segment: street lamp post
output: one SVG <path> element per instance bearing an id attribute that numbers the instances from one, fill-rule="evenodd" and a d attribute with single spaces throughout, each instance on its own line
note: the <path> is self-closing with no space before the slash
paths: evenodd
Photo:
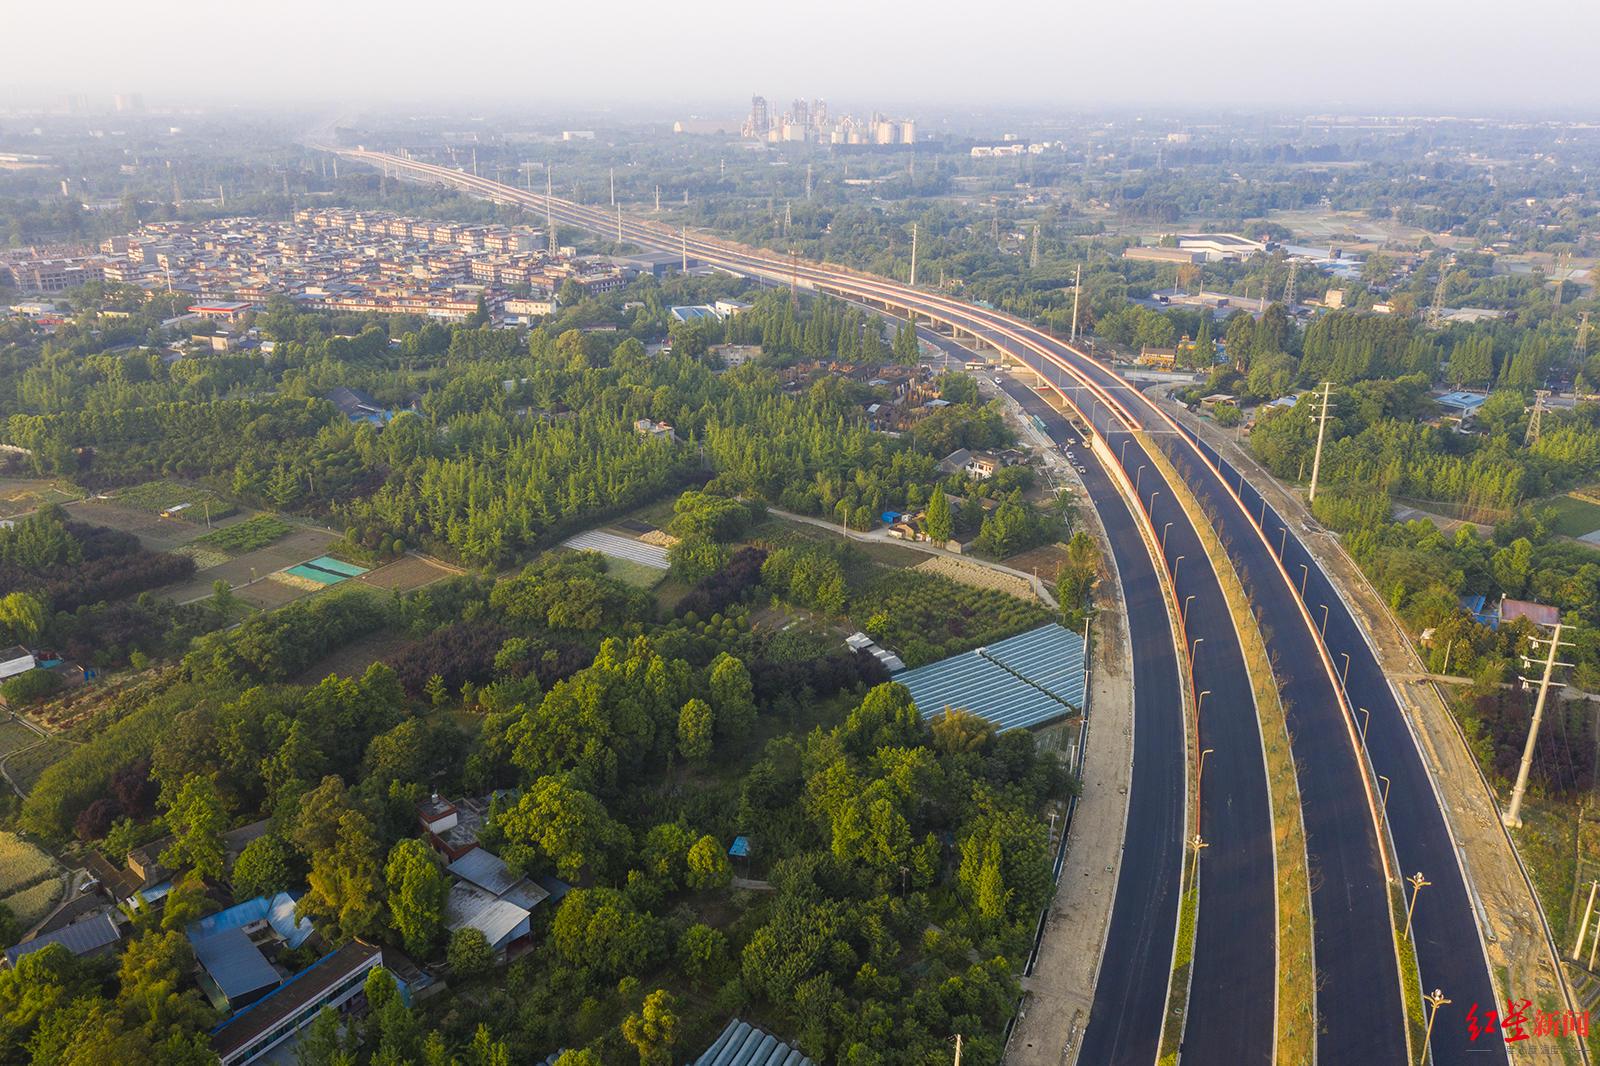
<path id="1" fill-rule="evenodd" d="M 1411 898 L 1408 904 L 1406 923 L 1406 937 L 1408 941 L 1412 939 L 1412 918 L 1417 899 L 1421 889 L 1430 885 L 1429 881 L 1425 879 L 1423 874 L 1419 871 L 1405 880 L 1412 886 Z"/>
<path id="2" fill-rule="evenodd" d="M 1177 573 L 1178 565 L 1187 557 L 1184 555 L 1179 555 L 1174 560 L 1171 567 L 1172 581 L 1175 587 L 1177 582 Z"/>
<path id="3" fill-rule="evenodd" d="M 1191 839 L 1190 844 L 1193 849 L 1195 854 L 1193 866 L 1193 881 L 1197 883 L 1198 873 L 1198 863 L 1201 850 L 1210 845 L 1204 841 L 1198 831 Z"/>
<path id="4" fill-rule="evenodd" d="M 1381 798 L 1380 803 L 1386 814 L 1387 801 L 1387 797 L 1389 793 L 1390 779 L 1385 776 L 1380 774 L 1378 777 L 1382 784 Z"/>
<path id="5" fill-rule="evenodd" d="M 1164 524 L 1162 533 L 1161 542 L 1162 553 L 1165 555 L 1167 535 L 1173 522 L 1169 521 Z"/>
<path id="6" fill-rule="evenodd" d="M 1364 717 L 1360 730 L 1360 737 L 1363 747 L 1365 747 L 1365 737 L 1370 719 L 1370 711 L 1364 707 L 1357 707 Z"/>
<path id="7" fill-rule="evenodd" d="M 1160 490 L 1153 490 L 1147 510 L 1147 513 L 1153 514 L 1153 510 L 1155 503 L 1160 494 Z"/>
<path id="8" fill-rule="evenodd" d="M 1280 562 L 1284 558 L 1286 543 L 1286 539 L 1287 531 L 1286 527 L 1280 527 Z"/>
<path id="9" fill-rule="evenodd" d="M 1206 757 L 1215 750 L 1211 748 L 1206 748 L 1200 752 L 1198 769 L 1197 774 L 1197 793 L 1199 790 L 1201 781 L 1203 780 L 1203 773 Z"/>
<path id="10" fill-rule="evenodd" d="M 1341 674 L 1341 686 L 1345 686 L 1350 662 L 1350 653 L 1340 652 L 1344 660 L 1344 665 Z"/>
<path id="11" fill-rule="evenodd" d="M 1320 630 L 1319 631 L 1319 636 L 1325 639 L 1325 634 L 1329 613 L 1329 607 L 1326 603 L 1321 606 L 1324 613 Z"/>
<path id="12" fill-rule="evenodd" d="M 1125 467 L 1125 454 L 1126 446 L 1132 438 L 1127 438 L 1122 442 L 1119 454 L 1119 463 Z"/>
<path id="13" fill-rule="evenodd" d="M 1196 717 L 1198 720 L 1203 704 L 1204 698 L 1211 694 L 1211 690 L 1203 690 L 1197 694 L 1196 703 Z"/>
<path id="14" fill-rule="evenodd" d="M 1424 998 L 1430 1007 L 1423 1045 L 1420 1051 L 1419 1064 L 1427 1062 L 1432 1029 L 1437 1011 L 1440 1006 L 1452 1003 L 1450 999 L 1444 997 L 1441 990 L 1436 988 L 1430 995 Z"/>
<path id="15" fill-rule="evenodd" d="M 1197 652 L 1198 645 L 1204 641 L 1205 637 L 1197 637 L 1192 643 L 1190 651 L 1192 662 Z"/>
<path id="16" fill-rule="evenodd" d="M 1136 497 L 1140 491 L 1140 484 L 1142 477 L 1142 473 L 1145 468 L 1145 464 L 1141 464 L 1141 465 L 1136 472 Z"/>
<path id="17" fill-rule="evenodd" d="M 1307 564 L 1300 564 L 1303 572 L 1301 589 L 1300 591 L 1302 600 L 1304 600 L 1309 571 Z"/>
<path id="18" fill-rule="evenodd" d="M 1181 614 L 1182 622 L 1185 628 L 1187 623 L 1187 613 L 1189 608 L 1190 602 L 1195 598 L 1195 594 L 1190 594 L 1185 597 L 1183 608 Z"/>

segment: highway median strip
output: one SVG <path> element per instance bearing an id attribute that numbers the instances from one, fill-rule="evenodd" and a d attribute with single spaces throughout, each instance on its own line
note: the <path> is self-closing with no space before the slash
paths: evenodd
<path id="1" fill-rule="evenodd" d="M 1141 442 L 1173 490 L 1204 545 L 1234 619 L 1255 699 L 1260 734 L 1266 761 L 1277 873 L 1277 1036 L 1275 1060 L 1281 1066 L 1302 1066 L 1315 1060 L 1316 1033 L 1315 1014 L 1316 992 L 1309 872 L 1297 779 L 1285 712 L 1264 636 L 1238 575 L 1203 508 L 1165 454 L 1148 435 L 1140 433 Z"/>

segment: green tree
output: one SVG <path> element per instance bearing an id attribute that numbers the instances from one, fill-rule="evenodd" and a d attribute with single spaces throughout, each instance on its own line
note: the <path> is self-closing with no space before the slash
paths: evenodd
<path id="1" fill-rule="evenodd" d="M 45 619 L 44 606 L 38 598 L 25 592 L 15 591 L 0 597 L 0 633 L 4 633 L 7 641 L 15 643 L 30 643 L 37 638 L 43 627 Z"/>
<path id="2" fill-rule="evenodd" d="M 949 541 L 954 534 L 954 524 L 952 511 L 942 485 L 936 485 L 929 499 L 925 514 L 925 529 L 930 539 L 936 543 L 941 545 Z"/>
<path id="3" fill-rule="evenodd" d="M 487 972 L 494 964 L 495 954 L 484 933 L 476 928 L 466 927 L 454 931 L 447 948 L 447 962 L 451 973 L 463 978 L 468 978 Z"/>
<path id="4" fill-rule="evenodd" d="M 200 774 L 190 774 L 184 779 L 176 797 L 169 802 L 165 820 L 174 837 L 173 842 L 161 856 L 161 861 L 169 866 L 192 870 L 198 877 L 211 881 L 219 879 L 224 871 L 225 853 L 222 836 L 227 827 L 228 819 L 220 794 L 210 778 Z"/>
<path id="5" fill-rule="evenodd" d="M 748 670 L 741 660 L 723 651 L 710 664 L 708 676 L 711 700 L 717 733 L 732 739 L 740 739 L 747 735 L 754 724 L 756 712 L 753 684 Z"/>
<path id="6" fill-rule="evenodd" d="M 340 816 L 333 848 L 314 854 L 308 880 L 309 890 L 299 903 L 299 911 L 332 920 L 344 936 L 370 936 L 377 927 L 383 910 L 383 883 L 379 845 L 371 822 L 359 812 L 350 809 Z"/>
<path id="7" fill-rule="evenodd" d="M 545 776 L 536 780 L 515 805 L 501 814 L 498 825 L 511 847 L 509 857 L 526 866 L 529 848 L 550 862 L 561 877 L 577 878 L 585 868 L 604 865 L 612 851 L 621 851 L 629 845 L 629 834 L 623 826 L 611 819 L 602 802 L 592 794 L 574 786 L 563 777 Z"/>
<path id="8" fill-rule="evenodd" d="M 449 891 L 449 881 L 431 849 L 419 838 L 406 838 L 396 843 L 389 853 L 386 869 L 386 881 L 391 922 L 401 936 L 407 951 L 420 956 L 430 954 L 443 928 L 445 906 Z"/>
<path id="9" fill-rule="evenodd" d="M 707 759 L 712 752 L 714 723 L 712 707 L 703 700 L 696 698 L 688 701 L 680 711 L 677 727 L 677 737 L 678 749 L 685 759 L 698 763 Z"/>
<path id="10" fill-rule="evenodd" d="M 665 989 L 658 989 L 647 996 L 638 1012 L 630 1013 L 624 1020 L 622 1027 L 623 1036 L 638 1052 L 641 1066 L 663 1066 L 672 1062 L 673 1052 L 679 1037 L 679 1021 L 675 1012 L 677 1004 L 674 996 Z"/>
<path id="11" fill-rule="evenodd" d="M 275 834 L 270 833 L 257 838 L 246 845 L 235 862 L 230 875 L 235 897 L 242 900 L 262 896 L 270 896 L 293 886 L 296 882 L 291 852 L 285 841 Z"/>
<path id="12" fill-rule="evenodd" d="M 700 838 L 689 851 L 687 856 L 688 882 L 691 887 L 702 890 L 727 887 L 731 883 L 732 869 L 727 855 L 714 836 L 706 835 Z"/>

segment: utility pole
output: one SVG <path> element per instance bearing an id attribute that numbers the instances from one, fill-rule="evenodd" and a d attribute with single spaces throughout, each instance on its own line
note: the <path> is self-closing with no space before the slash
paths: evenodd
<path id="1" fill-rule="evenodd" d="M 609 171 L 609 179 L 610 201 L 611 206 L 615 207 L 617 203 L 616 199 L 615 180 L 615 171 L 613 166 Z"/>
<path id="2" fill-rule="evenodd" d="M 623 221 L 621 209 L 619 205 L 616 209 L 616 240 L 620 246 L 623 242 Z"/>
<path id="3" fill-rule="evenodd" d="M 1582 958 L 1582 949 L 1586 940 L 1597 892 L 1600 888 L 1600 879 L 1591 882 L 1591 891 L 1589 895 L 1579 933 L 1573 949 L 1572 956 L 1575 961 Z"/>
<path id="4" fill-rule="evenodd" d="M 1322 401 L 1319 423 L 1317 442 L 1314 458 L 1312 475 L 1309 492 L 1309 500 L 1314 502 L 1317 488 L 1320 469 L 1320 460 L 1323 447 L 1331 387 L 1331 382 L 1324 382 L 1324 394 Z"/>
<path id="5" fill-rule="evenodd" d="M 687 273 L 688 269 L 687 242 L 686 227 L 680 227 L 681 268 L 682 273 Z"/>
<path id="6" fill-rule="evenodd" d="M 219 203 L 220 207 L 225 210 L 226 206 L 225 190 L 222 184 L 219 183 L 218 187 Z"/>
<path id="7" fill-rule="evenodd" d="M 1081 292 L 1081 262 L 1075 269 L 1074 293 L 1070 340 L 1075 343 L 1078 337 L 1079 303 Z"/>
<path id="8" fill-rule="evenodd" d="M 910 272 L 910 285 L 915 287 L 916 283 L 917 263 L 918 229 L 917 223 L 913 221 L 912 230 L 912 238 Z"/>
<path id="9" fill-rule="evenodd" d="M 1503 819 L 1505 825 L 1513 828 L 1521 825 L 1520 810 L 1526 788 L 1538 734 L 1548 696 L 1553 673 L 1556 666 L 1570 666 L 1571 664 L 1559 663 L 1556 658 L 1559 647 L 1573 645 L 1560 640 L 1563 623 L 1557 622 L 1554 626 L 1552 635 L 1546 641 L 1536 637 L 1534 643 L 1549 643 L 1544 669 L 1528 735 L 1520 763 L 1509 806 Z M 1524 662 L 1531 665 L 1532 661 L 1524 657 Z"/>

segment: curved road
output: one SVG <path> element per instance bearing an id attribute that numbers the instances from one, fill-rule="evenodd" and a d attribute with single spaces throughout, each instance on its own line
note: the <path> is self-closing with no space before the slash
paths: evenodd
<path id="1" fill-rule="evenodd" d="M 1453 1002 L 1440 1010 L 1431 1048 L 1436 1062 L 1505 1062 L 1505 1048 L 1467 1042 L 1464 1015 L 1474 1001 L 1486 1007 L 1494 999 L 1462 866 L 1439 809 L 1439 797 L 1362 630 L 1285 522 L 1278 547 L 1263 542 L 1277 518 L 1238 474 L 1109 369 L 1041 331 L 1007 315 L 848 269 L 812 264 L 606 215 L 605 211 L 551 198 L 548 208 L 559 221 L 604 233 L 620 228 L 627 239 L 759 277 L 908 309 L 983 337 L 1062 384 L 1103 434 L 1142 428 L 1158 432 L 1186 482 L 1215 508 L 1215 519 L 1237 567 L 1247 574 L 1264 618 L 1269 618 L 1269 645 L 1282 667 L 1290 663 L 1285 692 L 1294 692 L 1291 722 L 1323 739 L 1323 747 L 1303 754 L 1299 736 L 1295 742 L 1316 892 L 1319 1058 L 1326 1063 L 1403 1061 L 1406 1056 L 1388 915 L 1378 920 L 1384 862 L 1369 805 L 1370 780 L 1360 773 L 1366 759 L 1394 783 L 1383 820 L 1402 869 L 1424 868 L 1433 884 L 1416 911 L 1418 962 L 1424 986 L 1441 986 Z M 496 200 L 545 210 L 547 198 L 429 164 L 360 151 L 343 153 L 393 170 L 461 187 Z M 1204 1024 L 1193 1020 L 1184 1056 L 1191 1061 L 1241 1061 L 1200 1040 Z M 1273 558 L 1281 552 L 1285 569 L 1306 564 L 1306 610 L 1328 615 L 1319 626 L 1297 604 L 1298 589 Z M 1371 725 L 1364 754 L 1355 728 L 1356 706 L 1371 709 Z M 1246 1002 L 1236 993 L 1219 1025 L 1243 1029 L 1238 1013 Z M 1349 653 L 1347 700 L 1330 664 Z M 1127 436 L 1135 456 L 1114 441 L 1124 467 L 1138 462 L 1138 442 Z M 1156 517 L 1180 535 L 1186 525 L 1180 514 L 1158 513 Z M 1319 684 L 1313 662 L 1325 666 Z"/>

